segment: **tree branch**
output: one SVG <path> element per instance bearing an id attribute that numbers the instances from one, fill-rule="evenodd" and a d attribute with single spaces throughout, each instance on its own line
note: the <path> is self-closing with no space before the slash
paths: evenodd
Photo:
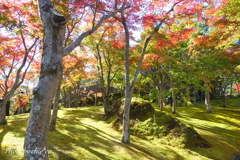
<path id="1" fill-rule="evenodd" d="M 139 75 L 140 68 L 142 64 L 143 59 L 146 52 L 146 49 L 153 35 L 151 33 L 145 40 L 144 45 L 142 49 L 140 59 L 139 57 L 138 64 L 136 70 L 134 74 L 133 80 L 131 86 L 131 88 L 132 90 L 135 85 L 137 80 L 138 73 Z M 174 3 L 170 10 L 166 13 L 166 15 L 173 11 L 174 11 L 174 7 L 178 4 L 182 2 L 183 0 L 180 1 L 175 3 Z M 164 20 L 163 20 L 154 28 L 154 32 L 158 32 L 159 28 L 161 27 L 164 22 Z"/>
<path id="2" fill-rule="evenodd" d="M 130 5 L 127 5 L 123 4 L 121 8 L 116 10 L 113 12 L 107 15 L 103 15 L 98 22 L 98 23 L 95 24 L 92 28 L 85 32 L 81 34 L 78 38 L 65 48 L 63 52 L 63 56 L 69 55 L 71 51 L 72 51 L 81 43 L 83 39 L 97 30 L 101 25 L 105 19 L 112 17 L 119 12 L 120 12 L 128 8 L 130 8 Z"/>

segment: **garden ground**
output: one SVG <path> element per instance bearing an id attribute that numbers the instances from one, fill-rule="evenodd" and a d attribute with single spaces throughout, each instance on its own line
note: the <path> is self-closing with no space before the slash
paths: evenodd
<path id="1" fill-rule="evenodd" d="M 56 131 L 48 132 L 48 145 L 49 159 L 56 160 L 54 159 L 71 160 L 86 159 L 91 160 L 102 159 L 106 160 L 119 159 L 119 160 L 126 159 L 132 160 L 137 159 L 180 160 L 184 159 L 188 160 L 208 160 L 212 159 L 217 160 L 229 160 L 233 157 L 235 153 L 240 152 L 240 101 L 239 97 L 234 99 L 227 99 L 227 107 L 221 107 L 221 100 L 212 100 L 213 113 L 209 114 L 205 113 L 205 108 L 203 103 L 199 103 L 192 107 L 177 107 L 177 113 L 174 117 L 193 126 L 196 131 L 211 144 L 211 148 L 189 148 L 175 147 L 170 144 L 163 144 L 161 139 L 145 140 L 131 135 L 131 145 L 121 144 L 121 133 L 113 129 L 103 118 L 103 106 L 93 107 L 70 108 L 60 109 L 59 112 Z M 29 114 L 24 114 L 7 117 L 8 124 L 0 126 L 0 159 L 6 160 L 15 159 L 13 160 L 23 159 L 23 150 L 24 134 Z M 171 113 L 171 108 L 166 107 L 164 112 Z M 156 112 L 160 112 L 156 106 Z"/>

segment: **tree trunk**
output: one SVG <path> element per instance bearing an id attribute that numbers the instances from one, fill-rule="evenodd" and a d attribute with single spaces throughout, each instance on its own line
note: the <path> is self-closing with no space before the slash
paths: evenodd
<path id="1" fill-rule="evenodd" d="M 43 52 L 42 56 L 40 77 L 37 86 L 33 90 L 33 95 L 34 95 L 32 104 L 31 111 L 28 123 L 25 136 L 24 146 L 25 160 L 38 160 L 36 159 L 47 160 L 48 158 L 48 154 L 46 146 L 46 138 L 48 127 L 50 115 L 50 111 L 51 101 L 55 94 L 56 89 L 60 85 L 60 81 L 62 76 L 62 64 L 63 48 L 63 44 L 65 33 L 65 25 L 66 21 L 65 17 L 59 14 L 54 10 L 52 9 L 52 5 L 50 1 L 44 0 L 38 0 L 41 18 L 43 24 L 44 38 Z"/>
<path id="2" fill-rule="evenodd" d="M 9 113 L 10 105 L 10 100 L 9 98 L 6 104 L 6 116 L 10 116 L 10 111 Z"/>
<path id="3" fill-rule="evenodd" d="M 68 108 L 71 108 L 72 100 L 71 88 L 68 92 Z"/>
<path id="4" fill-rule="evenodd" d="M 64 88 L 63 91 L 63 99 L 62 97 L 63 101 L 63 105 L 65 109 L 66 108 L 68 103 L 67 102 L 67 92 Z"/>
<path id="5" fill-rule="evenodd" d="M 172 92 L 172 114 L 176 114 L 176 96 L 173 90 Z"/>
<path id="6" fill-rule="evenodd" d="M 212 113 L 212 111 L 210 101 L 210 96 L 209 91 L 206 90 L 205 93 L 205 101 L 206 109 L 207 113 Z"/>
<path id="7" fill-rule="evenodd" d="M 223 87 L 222 90 L 223 88 L 222 93 L 222 98 L 223 102 L 222 100 L 223 104 L 223 107 L 226 107 L 226 97 L 225 94 L 227 85 L 226 88 L 224 85 Z"/>
<path id="8" fill-rule="evenodd" d="M 191 87 L 190 89 L 190 85 L 188 82 L 186 85 L 186 103 L 185 101 L 186 107 L 188 107 L 191 101 L 190 91 Z"/>
<path id="9" fill-rule="evenodd" d="M 0 100 L 0 125 L 3 124 L 7 123 L 6 122 L 6 102 L 4 100 Z"/>
<path id="10" fill-rule="evenodd" d="M 131 103 L 132 95 L 131 91 L 128 89 L 129 90 L 125 90 L 125 99 L 124 104 L 123 119 L 123 123 L 122 138 L 122 142 L 127 144 L 130 143 L 130 127 L 129 123 L 130 119 L 130 107 Z"/>
<path id="11" fill-rule="evenodd" d="M 195 105 L 197 101 L 197 97 L 199 92 L 200 91 L 196 90 L 194 92 L 194 103 Z"/>
<path id="12" fill-rule="evenodd" d="M 122 141 L 124 143 L 130 143 L 130 134 L 129 132 L 130 128 L 129 124 L 130 116 L 130 106 L 132 97 L 132 93 L 137 80 L 137 77 L 139 73 L 142 62 L 144 58 L 145 52 L 146 54 L 146 49 L 149 43 L 151 38 L 154 35 L 148 35 L 144 43 L 138 63 L 134 74 L 132 82 L 130 86 L 130 82 L 129 59 L 129 55 L 130 41 L 130 37 L 128 28 L 125 16 L 124 17 L 124 12 L 121 12 L 122 24 L 124 29 L 125 35 L 125 50 L 124 56 L 125 76 L 125 100 L 124 104 L 123 121 Z M 164 21 L 160 21 L 160 23 L 154 28 L 154 32 L 158 32 L 159 29 L 162 25 Z M 169 13 L 174 10 L 174 8 L 177 4 L 181 2 L 181 1 L 177 2 L 176 2 L 166 14 L 170 14 Z"/>
<path id="13" fill-rule="evenodd" d="M 97 93 L 94 94 L 95 100 L 95 106 L 97 106 Z"/>
<path id="14" fill-rule="evenodd" d="M 107 98 L 109 98 L 105 95 L 101 98 L 103 98 L 104 110 L 104 111 L 105 116 L 109 116 L 108 115 L 109 108 Z"/>
<path id="15" fill-rule="evenodd" d="M 162 89 L 163 91 L 162 87 L 163 89 L 162 83 L 162 79 L 160 78 L 161 79 L 157 79 L 155 82 L 156 88 L 158 92 L 157 95 L 158 102 L 158 106 L 160 109 L 160 111 L 163 111 L 163 106 L 164 108 L 163 101 L 163 97 L 161 95 Z"/>
<path id="16" fill-rule="evenodd" d="M 160 112 L 161 110 L 162 112 L 164 107 L 163 100 L 162 96 L 158 94 L 158 107 L 160 108 Z"/>
<path id="17" fill-rule="evenodd" d="M 48 130 L 51 131 L 55 130 L 56 123 L 58 110 L 59 106 L 58 107 L 60 95 L 60 86 L 59 86 L 56 92 L 55 99 L 54 98 L 54 103 L 53 110 L 50 123 L 49 128 Z"/>
<path id="18" fill-rule="evenodd" d="M 230 98 L 232 98 L 232 94 L 233 88 L 232 89 L 233 85 L 233 80 L 231 80 L 230 93 Z"/>
<path id="19" fill-rule="evenodd" d="M 200 91 L 201 95 L 200 96 L 200 102 L 202 102 L 204 97 L 204 93 L 206 93 L 204 91 Z"/>

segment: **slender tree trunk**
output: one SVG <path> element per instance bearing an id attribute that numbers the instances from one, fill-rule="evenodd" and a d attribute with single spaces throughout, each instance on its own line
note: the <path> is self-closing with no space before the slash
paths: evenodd
<path id="1" fill-rule="evenodd" d="M 67 103 L 68 105 L 67 100 L 67 92 L 64 88 L 63 91 L 63 104 L 64 108 L 67 108 Z"/>
<path id="2" fill-rule="evenodd" d="M 104 110 L 105 116 L 108 116 L 108 109 L 109 111 L 108 107 L 109 108 L 107 100 L 107 96 L 105 94 L 103 97 Z"/>
<path id="3" fill-rule="evenodd" d="M 5 124 L 6 122 L 6 102 L 4 100 L 0 100 L 0 124 Z"/>
<path id="4" fill-rule="evenodd" d="M 9 98 L 6 104 L 6 116 L 10 116 L 9 109 L 10 111 L 10 100 Z"/>
<path id="5" fill-rule="evenodd" d="M 158 106 L 161 112 L 162 111 L 163 111 L 164 106 L 163 101 L 163 100 L 162 96 L 158 93 Z"/>
<path id="6" fill-rule="evenodd" d="M 97 69 L 98 67 L 98 72 L 100 80 L 100 88 L 102 93 L 102 97 L 104 108 L 104 113 L 106 117 L 108 116 L 109 108 L 108 98 L 109 96 L 109 92 L 108 92 L 110 84 L 110 68 L 107 68 L 107 72 L 108 72 L 107 76 L 107 80 L 105 84 L 104 76 L 105 77 L 103 66 L 102 58 L 100 53 L 99 44 L 101 41 L 103 37 L 102 37 L 97 45 L 97 52 L 95 56 L 97 60 L 98 64 Z M 105 61 L 106 63 L 106 58 Z"/>
<path id="7" fill-rule="evenodd" d="M 195 90 L 194 93 L 194 104 L 196 104 L 197 100 L 197 95 L 199 91 L 197 90 Z"/>
<path id="8" fill-rule="evenodd" d="M 97 106 L 97 93 L 94 94 L 95 100 L 95 106 Z"/>
<path id="9" fill-rule="evenodd" d="M 176 114 L 176 93 L 175 95 L 174 91 L 172 91 L 172 114 Z"/>
<path id="10" fill-rule="evenodd" d="M 129 69 L 129 46 L 130 48 L 129 38 L 130 38 L 128 29 L 124 15 L 123 11 L 121 14 L 123 20 L 122 21 L 123 26 L 125 31 L 125 39 L 126 43 L 125 50 L 124 58 L 125 74 L 125 99 L 124 104 L 123 119 L 123 123 L 122 138 L 122 142 L 125 143 L 130 143 L 130 127 L 129 123 L 130 117 L 130 109 L 132 94 L 130 83 L 130 77 L 129 79 L 130 74 Z"/>
<path id="11" fill-rule="evenodd" d="M 204 93 L 206 93 L 204 91 L 200 91 L 201 95 L 200 96 L 200 102 L 202 102 L 204 97 Z"/>
<path id="12" fill-rule="evenodd" d="M 68 108 L 71 108 L 72 100 L 71 88 L 69 92 L 68 90 Z"/>
<path id="13" fill-rule="evenodd" d="M 231 80 L 230 93 L 230 98 L 232 98 L 232 94 L 233 88 L 232 89 L 233 85 L 233 80 Z"/>
<path id="14" fill-rule="evenodd" d="M 186 103 L 186 107 L 188 107 L 190 102 L 191 102 L 190 89 L 190 85 L 188 82 L 186 85 L 186 101 L 188 101 L 184 103 Z"/>
<path id="15" fill-rule="evenodd" d="M 80 95 L 80 82 L 76 82 L 76 85 L 74 85 L 74 89 L 75 93 L 73 94 L 75 95 L 74 98 L 75 96 L 74 102 L 74 106 L 76 109 L 79 105 Z"/>
<path id="16" fill-rule="evenodd" d="M 163 96 L 162 98 L 161 93 L 163 89 L 161 88 L 163 88 L 162 83 L 161 77 L 160 79 L 157 79 L 155 83 L 156 84 L 156 88 L 158 92 L 157 95 L 158 103 L 158 107 L 159 107 L 162 112 L 163 110 L 163 106 L 164 108 L 163 101 Z"/>
<path id="17" fill-rule="evenodd" d="M 58 103 L 59 105 L 60 91 L 60 86 L 59 86 L 56 92 L 55 99 L 54 98 L 54 103 L 53 110 L 50 123 L 49 128 L 48 130 L 51 131 L 55 130 L 57 118 L 58 108 L 59 108 Z"/>
<path id="18" fill-rule="evenodd" d="M 123 119 L 123 123 L 122 138 L 122 142 L 124 143 L 128 143 L 126 144 L 130 143 L 130 124 L 129 126 L 130 118 L 130 107 L 131 103 L 132 95 L 131 91 L 129 90 L 130 88 L 129 86 L 127 90 L 125 90 L 125 99 L 124 104 Z"/>
<path id="19" fill-rule="evenodd" d="M 46 138 L 48 127 L 50 115 L 50 111 L 51 101 L 54 96 L 58 86 L 60 85 L 60 81 L 62 76 L 62 63 L 63 49 L 63 45 L 65 34 L 65 25 L 66 21 L 65 17 L 57 13 L 52 7 L 51 1 L 45 0 L 38 0 L 41 18 L 43 25 L 44 37 L 44 41 L 41 68 L 40 76 L 39 81 L 37 85 L 33 90 L 33 95 L 34 95 L 29 119 L 26 131 L 24 145 L 25 160 L 48 160 L 48 154 L 46 146 Z"/>
<path id="20" fill-rule="evenodd" d="M 134 74 L 132 83 L 130 85 L 129 59 L 129 50 L 130 44 L 129 40 L 130 40 L 129 32 L 125 16 L 124 17 L 124 12 L 121 12 L 122 24 L 124 28 L 125 34 L 125 41 L 126 41 L 124 57 L 125 75 L 125 100 L 124 104 L 123 121 L 122 141 L 124 143 L 130 143 L 130 134 L 129 132 L 130 128 L 129 124 L 130 116 L 130 108 L 132 96 L 132 93 L 137 80 L 137 75 L 138 77 L 139 72 L 144 56 L 146 52 L 146 49 L 153 35 L 149 34 L 145 40 L 137 66 Z M 154 29 L 154 32 L 158 32 L 159 28 L 161 27 L 165 20 L 159 22 Z M 180 2 L 176 2 L 166 14 L 168 14 L 173 11 L 175 6 L 183 1 L 178 1 Z"/>
<path id="21" fill-rule="evenodd" d="M 207 113 L 212 113 L 212 110 L 210 102 L 210 95 L 208 90 L 206 90 L 205 93 L 205 101 L 206 109 Z"/>
<path id="22" fill-rule="evenodd" d="M 223 104 L 223 107 L 226 107 L 226 97 L 225 94 L 227 85 L 226 87 L 224 86 L 223 85 L 222 92 L 222 98 L 223 102 L 222 100 Z"/>

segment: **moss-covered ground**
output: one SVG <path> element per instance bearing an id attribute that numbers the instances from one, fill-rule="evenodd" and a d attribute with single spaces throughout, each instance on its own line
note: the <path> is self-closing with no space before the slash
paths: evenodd
<path id="1" fill-rule="evenodd" d="M 59 112 L 57 126 L 57 130 L 48 133 L 48 143 L 49 159 L 55 160 L 59 159 L 64 160 L 82 160 L 95 160 L 99 159 L 108 160 L 116 159 L 123 160 L 153 159 L 164 160 L 211 160 L 230 160 L 234 154 L 240 151 L 240 99 L 227 99 L 227 107 L 223 108 L 220 100 L 212 100 L 213 113 L 209 114 L 205 113 L 205 108 L 203 103 L 199 103 L 191 107 L 178 107 L 177 112 L 174 116 L 179 120 L 190 125 L 204 138 L 211 144 L 211 148 L 202 148 L 198 147 L 188 148 L 178 147 L 174 145 L 167 144 L 165 139 L 163 144 L 163 139 L 151 139 L 153 140 L 142 139 L 135 136 L 131 136 L 131 144 L 127 145 L 121 143 L 121 133 L 113 129 L 110 124 L 106 123 L 103 118 L 103 111 L 102 107 L 88 107 L 61 109 Z M 13 160 L 23 159 L 23 150 L 24 134 L 29 114 L 23 114 L 21 115 L 11 116 L 7 118 L 8 124 L 0 126 L 0 160 Z M 171 107 L 166 107 L 163 112 L 171 114 Z M 154 116 L 160 115 L 160 112 L 156 106 L 155 109 L 157 114 Z"/>

